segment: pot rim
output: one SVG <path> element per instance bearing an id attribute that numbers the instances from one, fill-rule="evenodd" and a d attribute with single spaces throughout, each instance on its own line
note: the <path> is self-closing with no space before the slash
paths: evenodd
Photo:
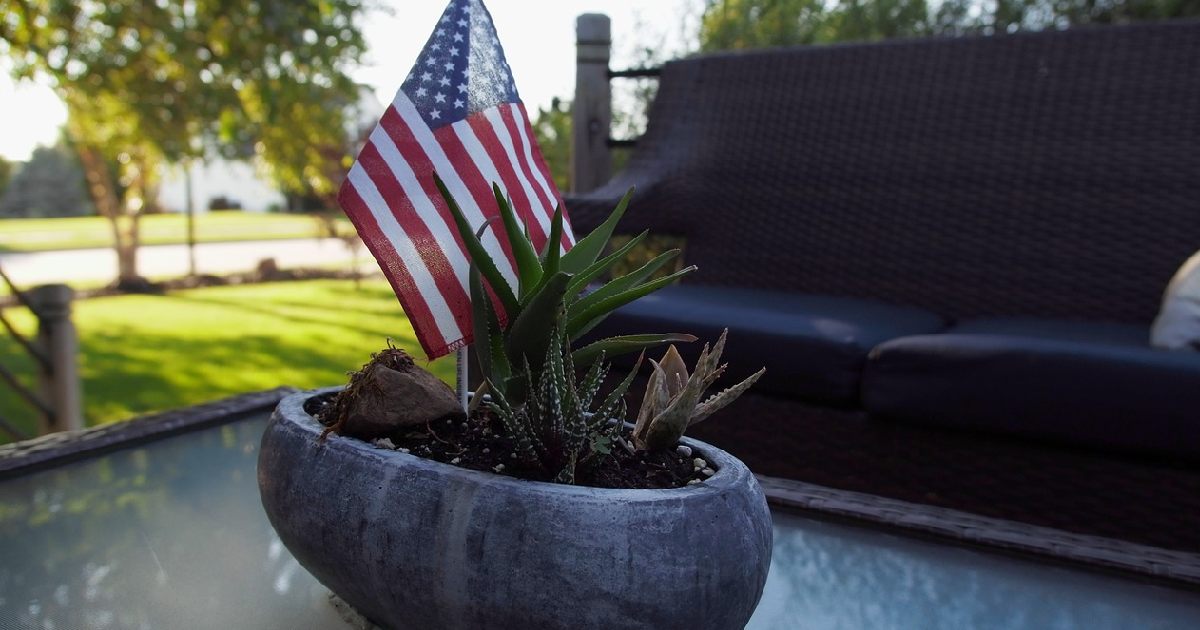
<path id="1" fill-rule="evenodd" d="M 677 488 L 645 489 L 623 488 L 602 488 L 529 480 L 487 471 L 473 470 L 391 449 L 382 448 L 360 439 L 330 433 L 319 447 L 330 448 L 359 456 L 372 457 L 384 462 L 402 463 L 405 467 L 428 471 L 438 474 L 453 474 L 478 483 L 501 488 L 521 489 L 545 493 L 595 498 L 599 495 L 607 499 L 636 500 L 691 499 L 723 493 L 746 483 L 746 476 L 755 481 L 747 466 L 734 456 L 712 445 L 685 436 L 680 441 L 711 464 L 718 465 L 715 474 L 701 483 Z M 344 385 L 300 391 L 284 397 L 278 404 L 266 431 L 271 431 L 273 425 L 282 423 L 303 434 L 317 447 L 316 441 L 325 428 L 314 417 L 304 410 L 304 403 L 314 396 L 342 390 Z"/>

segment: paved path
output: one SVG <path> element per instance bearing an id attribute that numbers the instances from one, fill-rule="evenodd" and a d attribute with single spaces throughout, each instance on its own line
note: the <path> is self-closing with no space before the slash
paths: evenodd
<path id="1" fill-rule="evenodd" d="M 200 274 L 223 274 L 253 270 L 262 258 L 274 258 L 280 268 L 315 266 L 352 261 L 353 253 L 342 241 L 335 239 L 297 239 L 200 244 L 196 246 L 197 269 Z M 111 248 L 25 253 L 0 253 L 0 264 L 17 286 L 24 287 L 53 282 L 98 281 L 112 280 L 116 277 L 116 256 Z M 185 245 L 142 246 L 139 251 L 139 272 L 148 277 L 169 277 L 182 276 L 188 274 L 188 253 Z M 360 265 L 365 272 L 377 269 L 374 260 L 363 248 L 360 252 Z"/>

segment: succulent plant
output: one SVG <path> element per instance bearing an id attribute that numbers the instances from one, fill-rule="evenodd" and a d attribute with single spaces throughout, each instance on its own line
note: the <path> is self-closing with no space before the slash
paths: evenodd
<path id="1" fill-rule="evenodd" d="M 608 369 L 602 357 L 594 362 L 582 380 L 577 382 L 569 343 L 564 338 L 562 317 L 552 328 L 551 340 L 543 361 L 544 368 L 535 383 L 532 371 L 527 365 L 523 372 L 527 397 L 523 405 L 513 405 L 500 389 L 493 389 L 491 400 L 483 403 L 497 416 L 514 442 L 515 453 L 524 465 L 541 470 L 558 483 L 574 483 L 578 469 L 598 463 L 601 456 L 609 452 L 611 443 L 618 438 L 626 412 L 626 405 L 623 398 L 637 370 L 632 371 L 603 401 L 593 412 L 591 407 Z"/>
<path id="2" fill-rule="evenodd" d="M 470 282 L 476 358 L 491 392 L 505 397 L 515 407 L 523 403 L 529 384 L 540 384 L 542 368 L 556 330 L 560 328 L 566 344 L 589 332 L 615 309 L 659 289 L 695 270 L 694 265 L 660 278 L 650 279 L 651 275 L 680 253 L 677 249 L 663 253 L 636 270 L 612 280 L 584 295 L 584 289 L 616 264 L 646 236 L 645 232 L 607 256 L 601 256 L 634 191 L 629 191 L 606 220 L 563 254 L 559 245 L 563 231 L 562 207 L 556 209 L 546 247 L 539 255 L 498 186 L 493 186 L 500 219 L 515 262 L 518 285 L 514 291 L 480 241 L 491 222 L 474 230 L 440 178 L 434 178 L 448 206 L 471 259 Z M 634 352 L 660 344 L 695 340 L 694 336 L 682 334 L 651 334 L 614 337 L 598 341 L 574 351 L 574 362 L 587 366 L 599 357 Z M 488 295 L 494 295 L 500 311 Z"/>
<path id="3" fill-rule="evenodd" d="M 724 372 L 726 365 L 719 363 L 728 332 L 726 328 L 710 351 L 708 344 L 704 346 L 693 373 L 689 375 L 686 365 L 673 344 L 669 347 L 661 361 L 651 361 L 653 372 L 649 379 L 633 434 L 634 445 L 639 449 L 654 450 L 669 448 L 675 445 L 689 426 L 703 420 L 736 399 L 758 380 L 765 371 L 765 367 L 743 381 L 701 402 L 705 390 Z"/>

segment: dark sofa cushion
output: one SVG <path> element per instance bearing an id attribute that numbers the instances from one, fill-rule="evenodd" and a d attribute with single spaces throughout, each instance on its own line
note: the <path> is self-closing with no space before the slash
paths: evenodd
<path id="1" fill-rule="evenodd" d="M 1148 347 L 1149 331 L 1145 326 L 1118 323 L 1088 322 L 1022 317 L 999 317 L 967 320 L 951 325 L 945 332 L 963 334 L 984 334 L 1021 337 L 1025 338 L 1140 347 Z"/>
<path id="2" fill-rule="evenodd" d="M 938 332 L 944 327 L 944 319 L 930 312 L 863 299 L 804 295 L 771 291 L 697 285 L 670 286 L 619 309 L 588 336 L 589 340 L 621 334 L 677 332 L 695 334 L 701 341 L 679 347 L 691 367 L 703 344 L 715 341 L 724 327 L 730 328 L 724 356 L 730 367 L 722 382 L 735 382 L 764 366 L 768 369 L 755 388 L 786 396 L 834 404 L 857 405 L 862 366 L 870 349 L 886 340 L 906 335 Z M 655 351 L 649 355 L 657 358 L 662 353 Z M 632 358 L 620 363 L 629 366 Z"/>
<path id="3" fill-rule="evenodd" d="M 863 381 L 863 406 L 874 416 L 934 425 L 1011 434 L 1083 446 L 1200 459 L 1200 356 L 1149 349 L 1145 327 L 1016 319 L 966 322 L 941 335 L 912 336 L 883 343 L 870 354 Z"/>

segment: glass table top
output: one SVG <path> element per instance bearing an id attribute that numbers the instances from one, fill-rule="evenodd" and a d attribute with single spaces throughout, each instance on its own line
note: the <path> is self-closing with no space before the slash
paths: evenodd
<path id="1" fill-rule="evenodd" d="M 294 560 L 275 535 L 260 505 L 256 480 L 257 449 L 266 413 L 228 425 L 194 432 L 52 469 L 0 482 L 0 628 L 106 629 L 111 628 L 255 628 L 322 629 L 346 627 L 327 600 L 327 591 Z M 775 513 L 773 562 L 763 598 L 748 629 L 862 628 L 1200 628 L 1200 594 L 1131 581 L 783 513 Z"/>

